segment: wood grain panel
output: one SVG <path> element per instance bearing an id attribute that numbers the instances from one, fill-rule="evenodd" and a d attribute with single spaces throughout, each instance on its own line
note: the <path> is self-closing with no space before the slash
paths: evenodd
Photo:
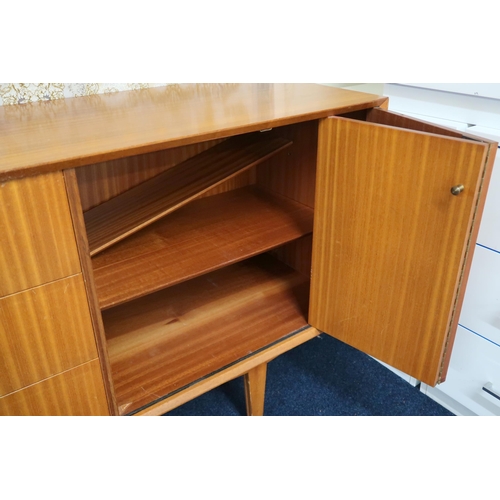
<path id="1" fill-rule="evenodd" d="M 46 171 L 81 166 L 244 133 L 325 117 L 330 115 L 372 107 L 383 103 L 387 98 L 314 84 L 185 84 L 166 87 L 33 103 L 21 106 L 0 106 L 0 123 L 2 127 L 0 138 L 0 180 Z"/>
<path id="2" fill-rule="evenodd" d="M 114 391 L 103 323 L 95 286 L 92 268 L 82 210 L 80 202 L 79 192 L 76 175 L 74 170 L 65 170 L 64 175 L 70 208 L 74 226 L 78 250 L 81 261 L 83 279 L 85 284 L 87 300 L 94 332 L 95 340 L 105 388 L 109 409 L 110 415 L 118 415 L 118 409 Z"/>
<path id="3" fill-rule="evenodd" d="M 485 163 L 486 145 L 333 117 L 321 123 L 318 159 L 317 202 L 314 232 L 310 324 L 430 385 L 434 385 L 439 379 L 445 345 L 450 333 L 450 326 L 465 254 L 464 242 L 468 242 L 471 224 Z M 450 187 L 462 183 L 466 190 L 459 196 L 451 196 Z"/>
<path id="4" fill-rule="evenodd" d="M 0 299 L 0 396 L 7 394 L 95 358 L 97 353 L 82 276 L 77 275 Z"/>
<path id="5" fill-rule="evenodd" d="M 65 372 L 28 387 L 21 390 L 0 398 L 0 415 L 7 416 L 104 416 L 109 414 L 98 360 L 96 359 Z"/>
<path id="6" fill-rule="evenodd" d="M 281 138 L 265 139 L 259 135 L 232 138 L 180 164 L 85 213 L 84 215 L 91 255 L 94 255 L 179 208 L 216 185 L 263 161 L 292 144 L 288 141 Z"/>
<path id="7" fill-rule="evenodd" d="M 63 178 L 61 172 L 49 174 L 0 184 L 0 297 L 43 284 L 67 276 L 80 273 L 80 266 Z"/>
<path id="8" fill-rule="evenodd" d="M 250 188 L 237 190 L 193 202 L 139 233 L 118 244 L 93 258 L 94 276 L 101 309 L 105 309 L 214 270 L 263 252 L 312 232 L 313 211 L 307 207 L 282 197 L 275 196 Z"/>
<path id="9" fill-rule="evenodd" d="M 276 134 L 294 142 L 290 148 L 257 167 L 257 185 L 262 188 L 297 201 L 309 207 L 314 208 L 317 154 L 318 128 L 318 121 L 311 121 L 272 130 L 266 134 Z M 311 272 L 312 240 L 310 235 L 274 249 L 271 254 L 289 266 L 309 277 Z"/>
<path id="10" fill-rule="evenodd" d="M 312 208 L 314 207 L 316 172 L 318 121 L 310 121 L 286 127 L 281 127 L 265 133 L 266 135 L 286 138 L 293 143 L 291 147 L 270 159 L 257 167 L 257 182 L 260 187 L 292 199 Z"/>
<path id="11" fill-rule="evenodd" d="M 128 413 L 192 383 L 243 358 L 307 325 L 304 314 L 307 308 L 309 280 L 268 256 L 259 256 L 127 304 L 105 311 L 103 315 L 119 407 L 122 413 Z"/>
<path id="12" fill-rule="evenodd" d="M 252 185 L 256 184 L 256 168 L 254 167 L 241 173 L 219 184 L 215 187 L 210 189 L 195 199 L 207 197 L 227 192 L 233 190 Z"/>
<path id="13" fill-rule="evenodd" d="M 215 373 L 200 380 L 184 389 L 173 394 L 167 398 L 158 401 L 142 409 L 133 415 L 144 416 L 162 415 L 171 410 L 219 386 L 244 374 L 263 363 L 267 363 L 282 354 L 321 334 L 316 329 L 309 327 L 295 332 L 291 335 L 261 351 L 232 365 L 226 369 Z"/>
<path id="14" fill-rule="evenodd" d="M 223 139 L 193 144 L 185 147 L 173 148 L 152 153 L 140 155 L 99 163 L 76 169 L 82 207 L 84 212 L 144 182 L 157 175 L 221 142 Z"/>
<path id="15" fill-rule="evenodd" d="M 418 131 L 437 134 L 442 136 L 446 136 L 458 138 L 463 138 L 462 132 L 457 130 L 419 120 L 403 115 L 378 108 L 367 110 L 367 121 L 375 123 L 381 124 Z"/>

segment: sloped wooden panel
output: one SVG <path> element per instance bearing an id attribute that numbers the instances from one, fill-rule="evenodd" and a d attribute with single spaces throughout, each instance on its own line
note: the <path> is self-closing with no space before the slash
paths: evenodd
<path id="1" fill-rule="evenodd" d="M 290 146 L 292 142 L 279 138 L 268 139 L 259 135 L 232 138 L 189 159 L 184 162 L 100 205 L 85 213 L 85 224 L 87 229 L 90 253 L 94 255 L 181 207 L 217 185 L 254 166 L 280 151 Z"/>

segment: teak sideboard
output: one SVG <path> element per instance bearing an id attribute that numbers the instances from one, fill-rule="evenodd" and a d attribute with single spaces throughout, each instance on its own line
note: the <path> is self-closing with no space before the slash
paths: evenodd
<path id="1" fill-rule="evenodd" d="M 263 414 L 267 362 L 324 331 L 432 386 L 444 380 L 496 148 L 493 142 L 391 113 L 384 97 L 310 84 L 189 84 L 12 106 L 0 107 L 0 415 L 159 415 L 235 377 L 244 376 L 248 415 Z"/>

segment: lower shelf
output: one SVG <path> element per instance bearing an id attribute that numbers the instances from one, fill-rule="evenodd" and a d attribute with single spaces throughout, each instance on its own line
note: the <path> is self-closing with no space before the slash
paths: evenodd
<path id="1" fill-rule="evenodd" d="M 309 286 L 309 279 L 268 255 L 261 255 L 103 312 L 103 316 L 115 390 L 120 413 L 128 414 L 148 405 L 238 361 L 306 326 Z"/>

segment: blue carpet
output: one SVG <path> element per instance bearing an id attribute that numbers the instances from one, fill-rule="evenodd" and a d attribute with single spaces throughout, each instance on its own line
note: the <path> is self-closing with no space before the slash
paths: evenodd
<path id="1" fill-rule="evenodd" d="M 265 416 L 425 416 L 448 416 L 452 414 L 380 364 L 368 356 L 327 335 L 322 335 L 286 353 L 269 363 L 268 368 L 265 407 Z M 168 416 L 232 416 L 245 415 L 246 411 L 242 377 L 223 385 L 170 412 Z"/>

